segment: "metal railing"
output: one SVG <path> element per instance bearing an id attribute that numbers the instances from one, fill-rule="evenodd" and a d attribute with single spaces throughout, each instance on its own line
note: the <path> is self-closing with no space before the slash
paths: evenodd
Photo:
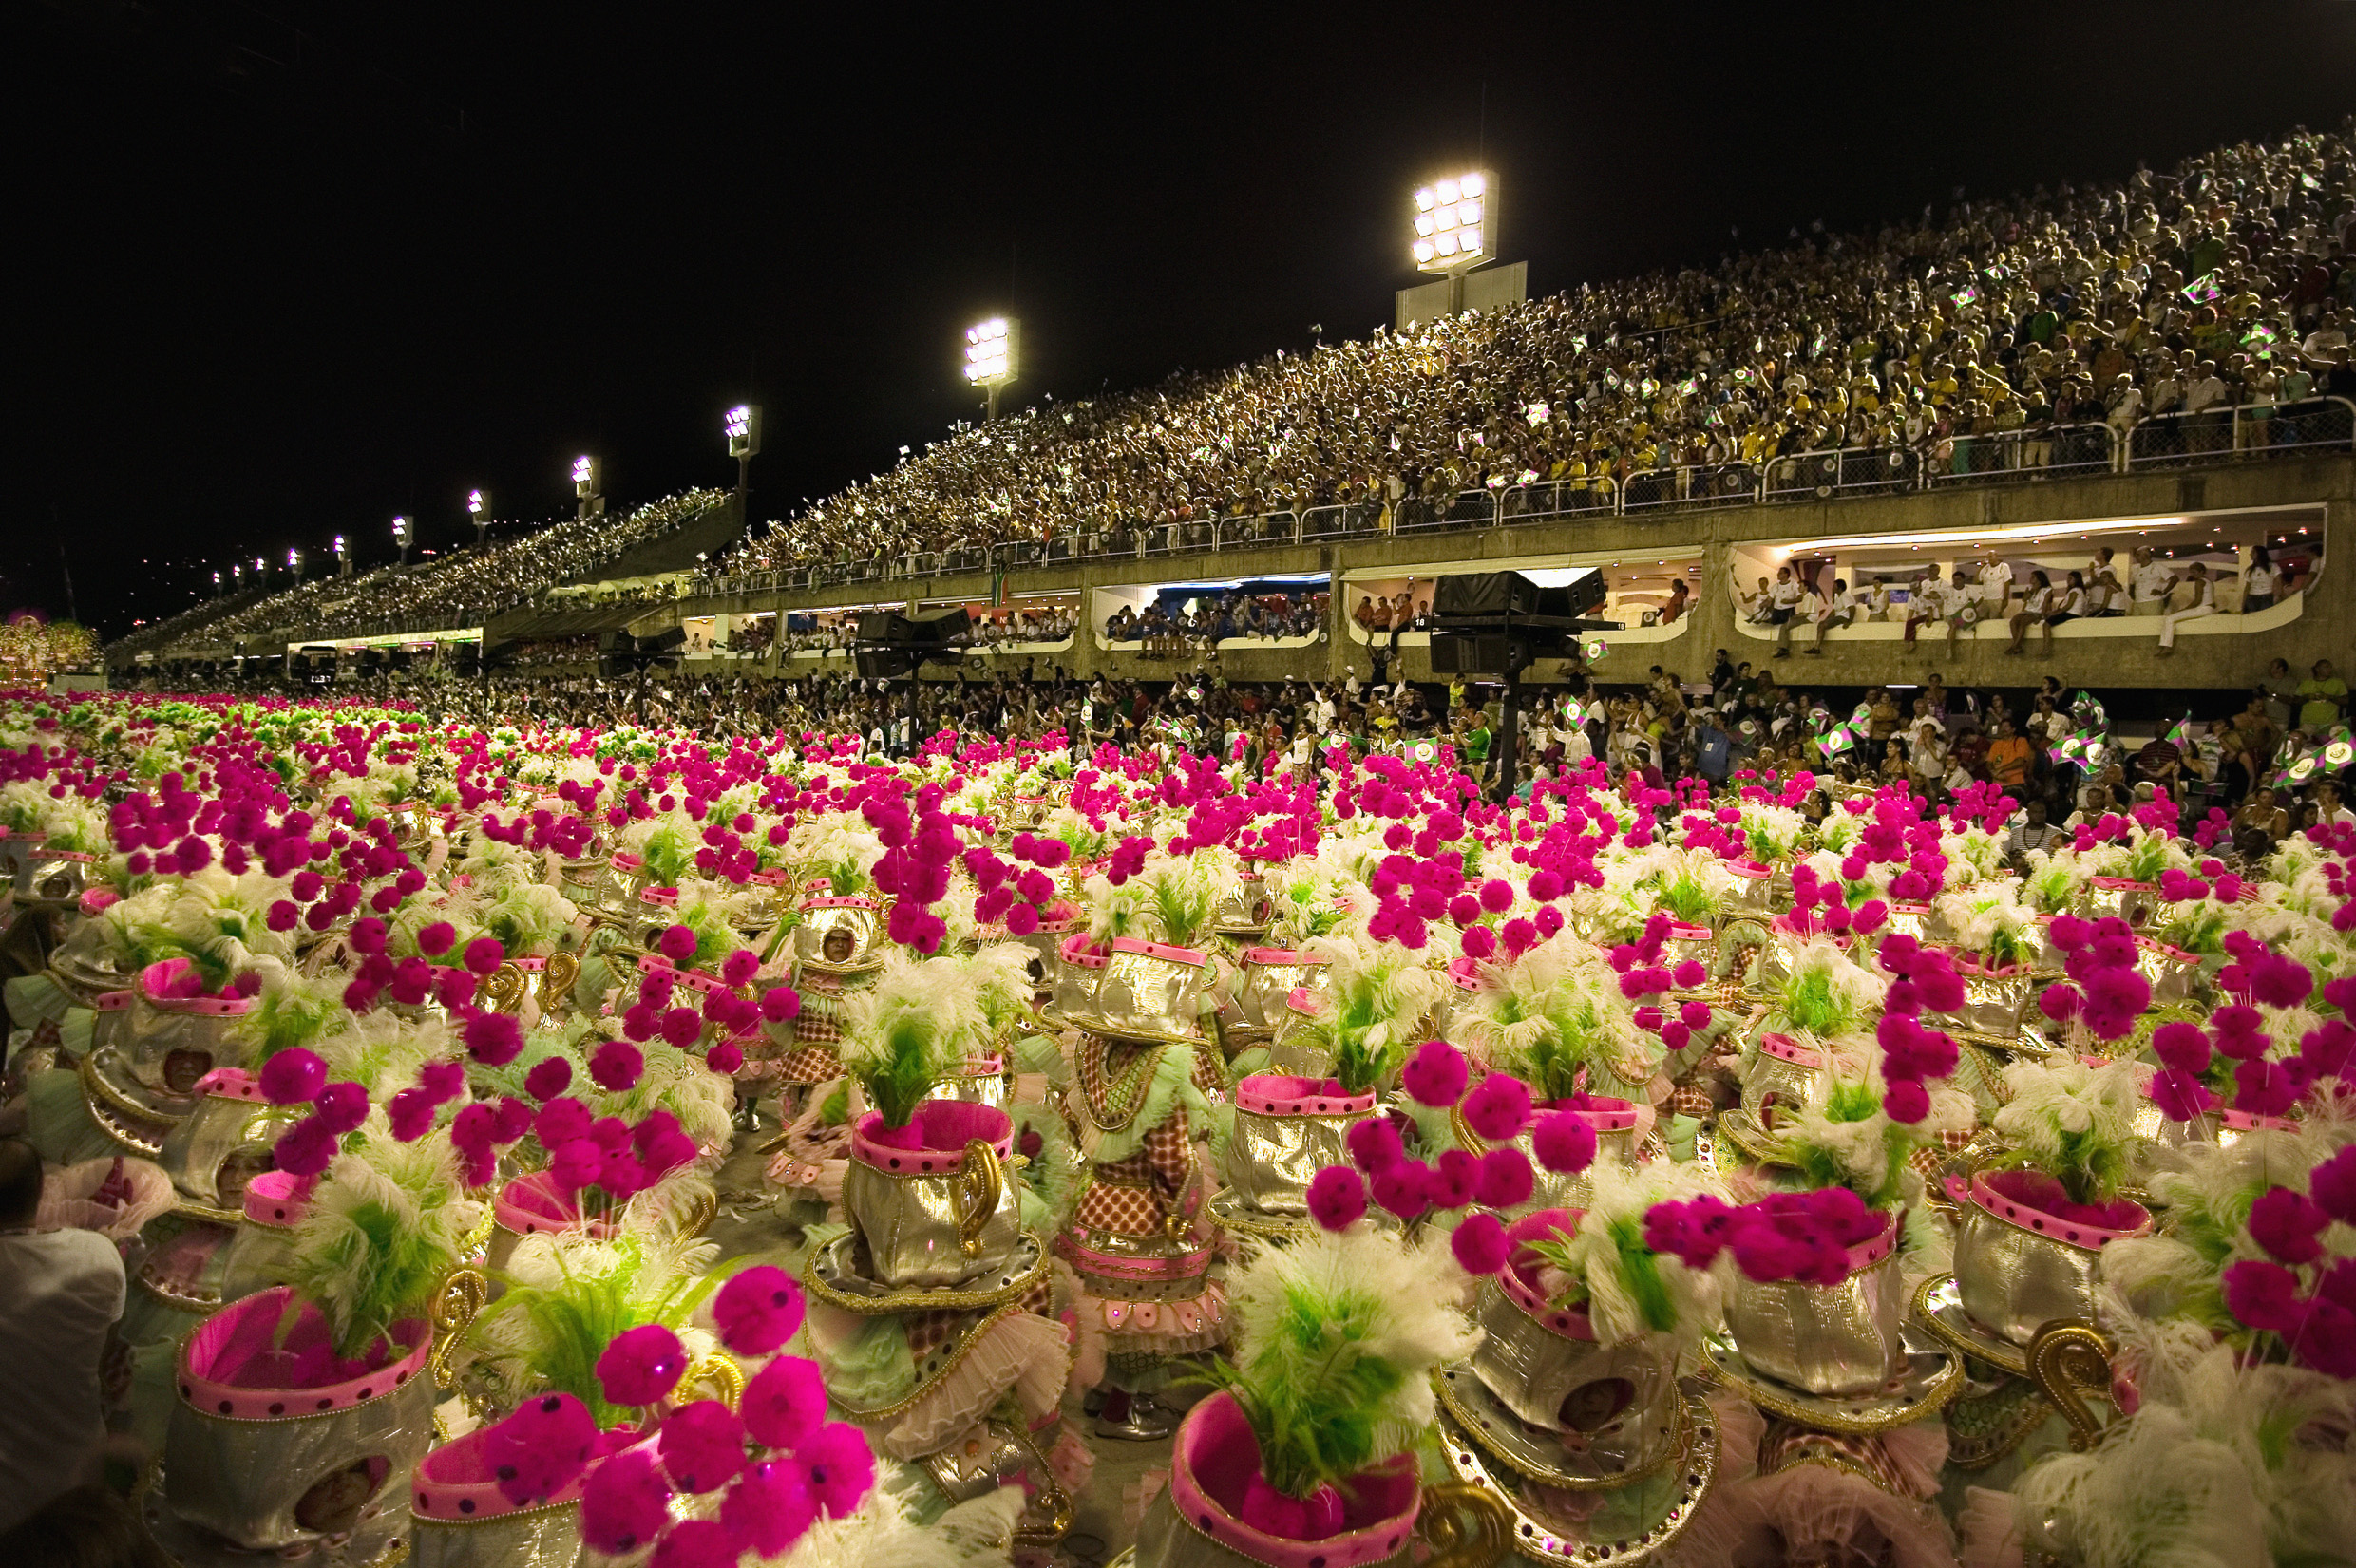
<path id="1" fill-rule="evenodd" d="M 2122 434 L 2107 423 L 2093 422 L 1951 438 L 1933 445 L 1854 446 L 1781 455 L 1758 463 L 1736 462 L 1662 466 L 1584 480 L 1545 481 L 1430 497 L 1407 495 L 1392 505 L 1348 503 L 1159 524 L 1101 524 L 1072 535 L 909 556 L 824 562 L 696 580 L 694 593 L 824 588 L 872 580 L 1119 558 L 1153 558 L 1179 554 L 1368 538 L 1388 531 L 1396 534 L 1458 532 L 1596 515 L 1623 516 L 1907 493 L 1971 485 L 1993 485 L 2356 448 L 2356 403 L 2322 397 L 2295 404 L 2252 405 L 2148 419 Z"/>
<path id="2" fill-rule="evenodd" d="M 2142 421 L 2128 433 L 2124 464 L 2129 471 L 2263 460 L 2276 456 L 2356 447 L 2356 404 L 2345 398 L 2324 397 L 2290 404 L 2252 404 L 2211 408 L 2197 413 L 2166 413 Z"/>

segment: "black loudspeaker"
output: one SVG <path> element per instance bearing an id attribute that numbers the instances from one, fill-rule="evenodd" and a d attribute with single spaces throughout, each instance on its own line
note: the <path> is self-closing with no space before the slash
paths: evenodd
<path id="1" fill-rule="evenodd" d="M 970 622 L 969 613 L 961 606 L 914 616 L 892 611 L 866 612 L 860 616 L 856 630 L 857 640 L 864 643 L 938 647 L 946 645 L 968 633 Z"/>
<path id="2" fill-rule="evenodd" d="M 1520 636 L 1510 637 L 1500 633 L 1434 633 L 1429 649 L 1434 674 L 1502 676 L 1519 671 L 1530 662 L 1528 641 Z"/>
<path id="3" fill-rule="evenodd" d="M 1538 614 L 1541 590 L 1519 573 L 1450 574 L 1437 579 L 1432 612 L 1437 617 L 1516 615 Z"/>
<path id="4" fill-rule="evenodd" d="M 863 648 L 855 650 L 854 660 L 857 674 L 862 678 L 900 679 L 913 675 L 919 663 L 919 655 L 911 650 L 889 648 Z"/>
<path id="5" fill-rule="evenodd" d="M 598 674 L 602 677 L 615 677 L 633 673 L 635 667 L 635 643 L 627 633 L 610 631 L 599 633 L 598 640 Z"/>
<path id="6" fill-rule="evenodd" d="M 481 646 L 475 643 L 457 643 L 450 646 L 449 657 L 453 672 L 461 678 L 473 678 L 481 674 L 482 665 Z"/>
<path id="7" fill-rule="evenodd" d="M 683 626 L 674 625 L 659 632 L 636 639 L 636 650 L 641 655 L 656 655 L 669 653 L 683 647 L 687 640 L 687 633 Z"/>

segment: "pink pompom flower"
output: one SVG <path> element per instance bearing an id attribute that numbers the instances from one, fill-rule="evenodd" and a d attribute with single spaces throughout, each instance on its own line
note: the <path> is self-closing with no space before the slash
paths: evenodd
<path id="1" fill-rule="evenodd" d="M 618 1406 L 649 1406 L 670 1393 L 687 1368 L 685 1348 L 671 1330 L 659 1324 L 645 1324 L 626 1331 L 613 1339 L 601 1353 L 595 1369 L 607 1401 Z"/>
<path id="2" fill-rule="evenodd" d="M 749 1356 L 767 1354 L 781 1346 L 800 1328 L 806 1311 L 801 1288 L 785 1271 L 773 1265 L 761 1265 L 742 1271 L 730 1278 L 714 1297 L 711 1313 L 726 1348 L 736 1354 Z"/>

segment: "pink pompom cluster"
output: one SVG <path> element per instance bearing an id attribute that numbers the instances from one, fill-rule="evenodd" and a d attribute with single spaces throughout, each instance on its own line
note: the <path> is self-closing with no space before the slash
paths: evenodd
<path id="1" fill-rule="evenodd" d="M 766 1559 L 787 1553 L 821 1518 L 846 1518 L 859 1507 L 874 1484 L 874 1461 L 863 1434 L 847 1423 L 827 1421 L 826 1386 L 814 1362 L 774 1353 L 799 1327 L 805 1311 L 799 1288 L 782 1270 L 765 1264 L 734 1275 L 713 1299 L 712 1315 L 724 1346 L 741 1360 L 770 1357 L 749 1381 L 735 1410 L 716 1400 L 693 1401 L 661 1410 L 658 1420 L 607 1437 L 607 1453 L 582 1485 L 580 1534 L 592 1550 L 613 1556 L 653 1549 L 650 1562 L 672 1568 L 722 1568 L 748 1554 Z M 653 1323 L 627 1330 L 609 1344 L 596 1367 L 605 1397 L 614 1405 L 656 1408 L 673 1394 L 688 1364 L 684 1349 L 670 1328 Z M 696 1508 L 699 1518 L 674 1519 L 675 1497 L 715 1497 L 716 1504 Z"/>
<path id="2" fill-rule="evenodd" d="M 2055 916 L 2047 931 L 2051 947 L 2064 954 L 2066 980 L 2047 988 L 2039 1000 L 2042 1011 L 2056 1023 L 2075 1020 L 2099 1039 L 2121 1039 L 2132 1031 L 2137 1018 L 2151 1001 L 2150 984 L 2137 970 L 2138 952 L 2131 926 L 2116 916 L 2090 922 L 2075 915 Z"/>
<path id="3" fill-rule="evenodd" d="M 663 935 L 661 953 L 642 961 L 637 997 L 621 1014 L 621 1030 L 629 1041 L 644 1045 L 658 1040 L 683 1050 L 704 1048 L 707 1067 L 724 1075 L 733 1074 L 743 1063 L 743 1041 L 766 1023 L 785 1022 L 799 1014 L 801 998 L 789 986 L 770 987 L 756 999 L 752 994 L 762 961 L 750 949 L 736 949 L 723 960 L 718 975 L 675 969 L 696 950 L 694 931 L 675 925 Z M 599 1075 L 600 1084 L 612 1090 L 635 1083 L 643 1063 L 634 1052 L 610 1056 L 618 1083 Z"/>
<path id="4" fill-rule="evenodd" d="M 1708 1029 L 1716 1014 L 1710 1004 L 1691 998 L 1679 1005 L 1674 1013 L 1644 999 L 1663 995 L 1672 990 L 1696 991 L 1709 978 L 1706 966 L 1690 957 L 1671 967 L 1662 961 L 1673 923 L 1659 912 L 1649 916 L 1637 941 L 1614 945 L 1606 958 L 1619 976 L 1623 996 L 1639 1004 L 1632 1016 L 1638 1027 L 1660 1037 L 1668 1051 L 1682 1051 L 1691 1045 L 1698 1031 Z"/>
<path id="5" fill-rule="evenodd" d="M 532 1129 L 549 1156 L 548 1173 L 560 1192 L 585 1212 L 600 1201 L 619 1204 L 696 1158 L 700 1152 L 671 1111 L 657 1105 L 634 1126 L 618 1116 L 596 1117 L 584 1102 L 567 1095 L 547 1099 L 535 1117 Z"/>
<path id="6" fill-rule="evenodd" d="M 973 911 L 976 921 L 985 925 L 1002 921 L 1009 936 L 1024 936 L 1036 932 L 1051 916 L 1056 886 L 1053 873 L 1070 860 L 1071 844 L 1053 836 L 1017 833 L 1009 841 L 1009 855 L 1003 859 L 980 843 L 963 851 L 963 863 L 979 890 Z"/>
<path id="7" fill-rule="evenodd" d="M 2212 1011 L 2206 1027 L 2176 1020 L 2155 1030 L 2151 1047 L 2161 1067 L 2146 1084 L 2145 1093 L 2167 1119 L 2184 1123 L 2231 1104 L 2234 1110 L 2270 1118 L 2286 1115 L 2328 1079 L 2346 1082 L 2356 1058 L 2356 1029 L 2345 1016 L 2327 1018 L 2301 1037 L 2295 1053 L 2276 1057 L 2260 1011 L 2247 1002 L 2233 1002 Z M 2225 943 L 2236 960 L 2220 973 L 2220 985 L 2273 1007 L 2298 1006 L 2308 998 L 2313 978 L 2304 967 L 2271 954 L 2243 933 L 2229 933 Z M 2356 977 L 2328 981 L 2322 1000 L 2344 1013 L 2356 1006 Z M 2232 982 L 2224 973 L 2237 971 Z"/>
<path id="8" fill-rule="evenodd" d="M 1794 908 L 1779 917 L 1777 924 L 1801 935 L 1867 936 L 1879 930 L 1887 921 L 1889 911 L 1884 899 L 1868 897 L 1852 909 L 1848 902 L 1848 890 L 1842 881 L 1820 878 L 1814 867 L 1801 863 L 1791 870 Z M 1854 867 L 1861 880 L 1868 867 L 1861 862 Z M 1843 875 L 1851 868 L 1845 862 Z"/>
<path id="9" fill-rule="evenodd" d="M 1950 1034 L 1925 1027 L 1919 1017 L 1925 1011 L 1947 1013 L 1964 1006 L 1965 987 L 1947 954 L 1924 947 L 1905 934 L 1892 934 L 1876 950 L 1879 965 L 1893 976 L 1875 1030 L 1885 1085 L 1882 1108 L 1893 1122 L 1914 1125 L 1928 1116 L 1930 1105 L 1926 1081 L 1950 1075 L 1960 1060 L 1960 1046 Z"/>
<path id="10" fill-rule="evenodd" d="M 1645 1213 L 1645 1244 L 1658 1254 L 1676 1257 L 1696 1271 L 1710 1268 L 1723 1250 L 1730 1249 L 1742 1275 L 1756 1282 L 1796 1281 L 1826 1286 L 1841 1283 L 1851 1273 L 1850 1250 L 1882 1236 L 1890 1227 L 1891 1216 L 1868 1207 L 1856 1194 L 1842 1186 L 1802 1192 L 1776 1194 L 1735 1207 L 1708 1194 L 1655 1205 Z"/>
<path id="11" fill-rule="evenodd" d="M 2251 1329 L 2279 1336 L 2299 1362 L 2341 1379 L 2356 1377 L 2356 1258 L 2335 1258 L 2327 1251 L 2321 1237 L 2331 1221 L 2356 1225 L 2356 1147 L 2344 1148 L 2309 1172 L 2309 1192 L 2273 1186 L 2252 1202 L 2247 1233 L 2268 1256 L 2231 1263 L 2221 1279 L 2226 1305 L 2235 1318 Z"/>
<path id="12" fill-rule="evenodd" d="M 1494 1146 L 1480 1156 L 1459 1148 L 1445 1149 L 1429 1162 L 1409 1156 L 1400 1121 L 1381 1112 L 1352 1125 L 1344 1143 L 1352 1164 L 1322 1167 L 1312 1181 L 1306 1197 L 1312 1217 L 1326 1230 L 1342 1230 L 1364 1216 L 1371 1203 L 1404 1221 L 1436 1211 L 1510 1209 L 1528 1201 L 1536 1182 L 1530 1160 L 1510 1143 L 1527 1129 L 1539 1163 L 1555 1172 L 1576 1173 L 1592 1162 L 1598 1146 L 1593 1129 L 1572 1111 L 1584 1107 L 1574 1101 L 1536 1114 L 1528 1086 L 1509 1075 L 1491 1073 L 1474 1083 L 1463 1053 L 1445 1042 L 1432 1039 L 1412 1053 L 1401 1079 L 1409 1093 L 1427 1106 L 1454 1105 L 1473 1136 Z M 1477 1211 L 1465 1216 L 1451 1234 L 1457 1260 L 1471 1273 L 1489 1274 L 1503 1266 L 1508 1249 L 1502 1223 L 1493 1214 Z"/>

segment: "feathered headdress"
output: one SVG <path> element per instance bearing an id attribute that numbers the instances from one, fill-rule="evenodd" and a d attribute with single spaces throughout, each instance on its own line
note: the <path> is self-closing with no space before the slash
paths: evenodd
<path id="1" fill-rule="evenodd" d="M 846 1072 L 857 1079 L 888 1127 L 904 1126 L 939 1081 L 960 1071 L 983 1042 L 978 1032 L 984 1021 L 979 999 L 984 976 L 992 972 L 955 956 L 943 955 L 913 962 L 892 955 L 874 985 L 848 995 L 844 1004 L 844 1037 L 837 1053 Z"/>
<path id="2" fill-rule="evenodd" d="M 1992 1128 L 2013 1145 L 2011 1160 L 2058 1178 L 2072 1202 L 2107 1202 L 2126 1180 L 2137 1115 L 2144 1102 L 2142 1086 L 2146 1069 L 2133 1060 L 2113 1061 L 2094 1067 L 2064 1052 L 2048 1060 L 2013 1062 L 2003 1072 L 2007 1103 L 1993 1116 Z"/>
<path id="3" fill-rule="evenodd" d="M 628 1230 L 607 1241 L 576 1232 L 542 1233 L 522 1238 L 504 1275 L 505 1293 L 480 1314 L 468 1333 L 467 1345 L 481 1354 L 486 1378 L 514 1398 L 545 1390 L 573 1393 L 608 1427 L 626 1413 L 607 1403 L 595 1365 L 612 1340 L 632 1328 L 657 1323 L 677 1332 L 692 1357 L 712 1349 L 712 1339 L 690 1322 L 696 1310 L 734 1271 L 729 1265 L 715 1266 L 717 1244 Z"/>
<path id="4" fill-rule="evenodd" d="M 1633 1167 L 1601 1160 L 1591 1166 L 1591 1196 L 1572 1235 L 1532 1244 L 1539 1256 L 1562 1276 L 1550 1294 L 1557 1300 L 1585 1307 L 1600 1343 L 1610 1345 L 1659 1335 L 1673 1351 L 1682 1351 L 1717 1326 L 1720 1311 L 1723 1264 L 1712 1271 L 1693 1270 L 1675 1257 L 1658 1254 L 1645 1242 L 1645 1216 L 1659 1203 L 1688 1200 L 1702 1193 L 1724 1196 L 1718 1182 L 1700 1167 L 1662 1162 Z"/>
<path id="5" fill-rule="evenodd" d="M 1453 1033 L 1491 1069 L 1513 1074 L 1546 1101 L 1568 1098 L 1584 1089 L 1624 1097 L 1648 1082 L 1660 1066 L 1662 1050 L 1658 1038 L 1638 1029 L 1619 989 L 1616 974 L 1593 945 L 1565 935 L 1537 943 L 1510 963 L 1483 966 L 1481 987 L 1455 1015 Z"/>
<path id="6" fill-rule="evenodd" d="M 2025 1470 L 2014 1487 L 2013 1517 L 2024 1540 L 2059 1559 L 2090 1564 L 2167 1564 L 2171 1568 L 2239 1568 L 2242 1564 L 2344 1561 L 2356 1536 L 2356 1455 L 2342 1443 L 2309 1441 L 2305 1434 L 2347 1431 L 2356 1422 L 2356 1384 L 2302 1369 L 2246 1361 L 2232 1346 L 2216 1345 L 2181 1367 L 2163 1356 L 2151 1365 L 2137 1413 L 2112 1426 L 2090 1452 L 2051 1454 Z"/>
<path id="7" fill-rule="evenodd" d="M 1431 1369 L 1470 1353 L 1480 1338 L 1455 1306 L 1465 1275 L 1444 1247 L 1409 1245 L 1394 1231 L 1362 1223 L 1340 1232 L 1319 1232 L 1281 1248 L 1266 1248 L 1228 1280 L 1238 1336 L 1232 1371 L 1215 1374 L 1236 1400 L 1259 1442 L 1262 1476 L 1280 1494 L 1305 1499 L 1324 1483 L 1337 1486 L 1414 1444 L 1434 1419 Z"/>
<path id="8" fill-rule="evenodd" d="M 1393 943 L 1372 941 L 1339 933 L 1310 941 L 1305 951 L 1327 961 L 1324 992 L 1316 1013 L 1300 1028 L 1298 1041 L 1330 1052 L 1335 1076 L 1351 1094 L 1391 1084 L 1440 992 L 1441 977 L 1424 963 L 1422 955 Z"/>
<path id="9" fill-rule="evenodd" d="M 468 1234 L 480 1217 L 481 1205 L 466 1197 L 466 1186 L 448 1139 L 430 1136 L 405 1143 L 387 1137 L 368 1136 L 335 1157 L 314 1190 L 287 1261 L 290 1285 L 320 1308 L 330 1323 L 339 1355 L 359 1357 L 397 1322 L 420 1315 L 466 1251 Z"/>

